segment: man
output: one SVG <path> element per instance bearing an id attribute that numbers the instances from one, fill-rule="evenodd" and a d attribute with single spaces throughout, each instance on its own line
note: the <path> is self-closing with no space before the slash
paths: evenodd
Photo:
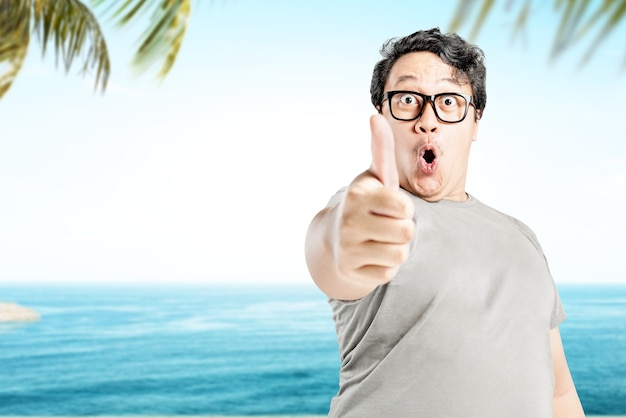
<path id="1" fill-rule="evenodd" d="M 485 205 L 464 191 L 471 143 L 475 141 L 486 102 L 484 52 L 453 34 L 442 34 L 437 28 L 388 41 L 381 50 L 383 58 L 375 67 L 371 85 L 371 99 L 379 114 L 371 117 L 372 166 L 332 198 L 327 207 L 314 217 L 306 237 L 306 257 L 311 276 L 328 298 L 333 311 L 342 362 L 339 393 L 331 401 L 329 417 L 387 418 L 520 417 L 531 418 L 556 417 L 578 418 L 584 414 L 566 362 L 557 325 L 566 318 L 541 248 L 531 230 L 520 222 Z"/>

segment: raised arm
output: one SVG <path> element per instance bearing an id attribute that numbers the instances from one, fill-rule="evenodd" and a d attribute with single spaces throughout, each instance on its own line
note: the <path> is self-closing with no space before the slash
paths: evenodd
<path id="1" fill-rule="evenodd" d="M 410 198 L 399 190 L 393 135 L 385 118 L 380 115 L 373 115 L 370 120 L 372 136 L 372 163 L 371 168 L 354 179 L 338 204 L 324 209 L 315 216 L 308 229 L 305 245 L 305 254 L 310 273 L 317 286 L 329 297 L 341 300 L 356 300 L 366 295 L 379 285 L 386 283 L 395 276 L 401 264 L 406 260 L 415 228 L 413 217 L 414 206 Z"/>

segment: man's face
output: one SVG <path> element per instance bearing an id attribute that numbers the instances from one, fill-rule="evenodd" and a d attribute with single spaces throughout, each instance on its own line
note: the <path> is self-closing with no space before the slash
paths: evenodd
<path id="1" fill-rule="evenodd" d="M 466 175 L 471 144 L 476 138 L 478 129 L 478 122 L 475 117 L 475 108 L 470 106 L 467 115 L 463 121 L 458 123 L 448 123 L 440 121 L 435 114 L 431 103 L 426 103 L 422 115 L 415 121 L 400 121 L 393 118 L 390 112 L 389 101 L 385 100 L 382 105 L 382 113 L 391 125 L 395 141 L 395 150 L 400 186 L 406 190 L 428 201 L 437 201 L 443 199 L 462 201 L 466 199 L 465 188 Z M 445 63 L 435 54 L 428 52 L 413 52 L 405 55 L 398 59 L 392 68 L 385 86 L 385 91 L 404 90 L 430 95 L 441 93 L 462 93 L 472 95 L 472 90 L 469 84 L 460 85 L 453 77 L 453 68 Z"/>

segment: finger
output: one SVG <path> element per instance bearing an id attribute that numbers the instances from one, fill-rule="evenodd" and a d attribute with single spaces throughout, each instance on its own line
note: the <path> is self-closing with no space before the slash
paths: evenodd
<path id="1" fill-rule="evenodd" d="M 411 241 L 414 234 L 415 224 L 412 219 L 397 219 L 386 217 L 382 217 L 378 216 L 379 220 L 378 222 L 373 222 L 368 232 L 369 240 L 389 244 L 405 244 Z"/>
<path id="2" fill-rule="evenodd" d="M 395 150 L 393 133 L 386 119 L 381 114 L 375 114 L 370 118 L 371 138 L 372 164 L 370 169 L 371 173 L 381 181 L 385 187 L 396 189 L 399 187 L 399 180 L 395 157 Z"/>
<path id="3" fill-rule="evenodd" d="M 409 242 L 414 235 L 415 223 L 411 217 L 404 218 L 400 212 L 395 216 L 370 212 L 363 216 L 357 215 L 348 216 L 344 217 L 341 228 L 342 236 L 342 243 L 348 246 L 353 245 L 361 245 L 365 242 L 376 242 L 392 244 L 404 244 Z"/>
<path id="4" fill-rule="evenodd" d="M 371 174 L 369 170 L 356 178 L 346 192 L 342 214 L 342 222 L 346 222 L 350 225 L 366 223 L 370 221 L 369 219 L 361 219 L 372 214 L 401 219 L 409 219 L 413 217 L 414 209 L 414 205 L 410 197 L 398 189 L 392 189 L 385 187 L 381 187 L 381 182 Z"/>
<path id="5" fill-rule="evenodd" d="M 356 271 L 359 279 L 363 284 L 367 284 L 375 286 L 385 284 L 392 280 L 397 274 L 399 270 L 400 265 L 392 268 L 372 265 L 368 265 L 360 268 Z"/>
<path id="6" fill-rule="evenodd" d="M 383 267 L 388 268 L 392 268 L 400 265 L 404 263 L 408 257 L 410 249 L 410 246 L 406 244 L 390 244 L 375 242 L 369 242 L 359 248 L 358 253 L 353 256 L 356 262 L 356 267 L 360 268 L 366 265 Z"/>
<path id="7" fill-rule="evenodd" d="M 414 212 L 414 205 L 409 196 L 403 193 L 398 189 L 391 189 L 387 187 L 383 188 L 378 187 L 379 193 L 375 194 L 373 199 L 370 200 L 369 210 L 371 214 L 380 215 L 393 218 L 412 220 Z"/>

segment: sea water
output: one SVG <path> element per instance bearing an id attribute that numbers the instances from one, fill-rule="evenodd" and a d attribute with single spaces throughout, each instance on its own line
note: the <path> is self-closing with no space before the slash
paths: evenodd
<path id="1" fill-rule="evenodd" d="M 338 389 L 339 355 L 330 309 L 323 294 L 313 286 L 261 285 L 249 286 L 111 286 L 0 286 L 0 301 L 12 301 L 36 310 L 43 316 L 40 321 L 28 324 L 0 324 L 0 415 L 45 416 L 134 415 L 322 415 L 327 413 L 330 400 Z M 559 290 L 569 318 L 560 326 L 569 364 L 585 409 L 588 415 L 626 415 L 626 286 L 559 285 Z"/>

